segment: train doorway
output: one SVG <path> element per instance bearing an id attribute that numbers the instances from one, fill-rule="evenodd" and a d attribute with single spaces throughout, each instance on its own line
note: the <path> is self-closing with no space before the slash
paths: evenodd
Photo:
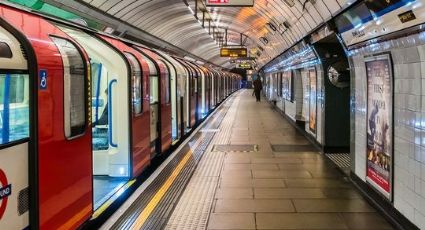
<path id="1" fill-rule="evenodd" d="M 24 210 L 19 209 L 19 203 L 22 199 L 22 192 L 28 192 L 29 181 L 28 174 L 30 135 L 30 109 L 34 106 L 30 101 L 31 81 L 33 81 L 33 77 L 30 78 L 28 62 L 20 50 L 20 42 L 13 35 L 0 26 L 0 36 L 3 42 L 0 42 L 0 57 L 2 61 L 0 64 L 0 220 L 0 229 L 9 229 L 18 228 L 22 229 L 28 226 L 29 222 L 28 209 Z"/>
<path id="2" fill-rule="evenodd" d="M 90 58 L 91 76 L 91 120 L 92 126 L 93 192 L 94 210 L 97 209 L 117 192 L 129 179 L 131 174 L 130 157 L 130 114 L 131 109 L 129 103 L 129 73 L 124 57 L 101 40 L 81 31 L 59 26 L 60 28 L 76 40 L 85 50 Z"/>

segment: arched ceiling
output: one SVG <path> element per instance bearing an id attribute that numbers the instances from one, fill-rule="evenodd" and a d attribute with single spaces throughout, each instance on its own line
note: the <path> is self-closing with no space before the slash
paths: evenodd
<path id="1" fill-rule="evenodd" d="M 245 44 L 249 50 L 261 53 L 257 60 L 258 67 L 261 67 L 293 45 L 313 30 L 344 8 L 356 0 L 256 0 L 253 7 L 205 7 L 202 0 L 198 0 L 198 9 L 197 14 L 198 20 L 195 16 L 195 0 L 78 0 L 112 16 L 164 40 L 199 57 L 225 67 L 232 67 L 228 58 L 220 58 L 219 53 L 219 44 L 208 31 L 208 22 L 204 20 L 204 28 L 202 24 L 202 10 L 206 11 L 206 15 L 212 19 L 210 26 L 218 28 L 213 30 L 223 32 L 228 29 L 228 45 L 240 45 L 240 33 L 244 34 L 243 41 L 247 36 Z M 259 39 L 263 36 L 269 42 L 266 44 Z M 266 23 L 270 23 L 276 28 L 275 32 Z"/>

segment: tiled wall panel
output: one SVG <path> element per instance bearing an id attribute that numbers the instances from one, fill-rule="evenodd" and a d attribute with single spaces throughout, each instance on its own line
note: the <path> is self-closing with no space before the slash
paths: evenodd
<path id="1" fill-rule="evenodd" d="M 406 217 L 421 229 L 425 229 L 425 105 L 425 34 L 417 34 L 411 36 L 376 44 L 350 52 L 350 57 L 355 80 L 354 92 L 355 108 L 354 116 L 355 122 L 355 141 L 354 145 L 355 159 L 355 174 L 365 181 L 366 173 L 366 102 L 367 83 L 364 59 L 365 55 L 378 54 L 384 52 L 390 52 L 393 60 L 394 94 L 394 159 L 394 206 Z"/>

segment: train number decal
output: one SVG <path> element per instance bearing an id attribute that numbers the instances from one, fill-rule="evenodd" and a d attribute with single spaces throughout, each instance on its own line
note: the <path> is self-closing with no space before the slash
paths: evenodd
<path id="1" fill-rule="evenodd" d="M 1 220 L 6 210 L 7 203 L 8 199 L 8 196 L 10 196 L 12 191 L 12 187 L 10 183 L 9 185 L 6 176 L 6 174 L 0 168 L 0 220 Z"/>

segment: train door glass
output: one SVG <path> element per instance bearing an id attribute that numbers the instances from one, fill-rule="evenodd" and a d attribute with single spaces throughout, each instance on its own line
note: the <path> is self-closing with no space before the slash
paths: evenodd
<path id="1" fill-rule="evenodd" d="M 200 76 L 197 71 L 196 73 L 196 77 L 193 78 L 193 83 L 192 85 L 194 93 L 194 97 L 195 103 L 194 102 L 195 110 L 195 116 L 196 122 L 198 122 L 200 109 L 199 107 L 198 100 L 198 78 L 200 78 Z"/>
<path id="2" fill-rule="evenodd" d="M 72 139 L 83 134 L 86 128 L 86 113 L 87 115 L 86 106 L 86 101 L 85 90 L 86 86 L 85 79 L 85 67 L 83 58 L 77 49 L 72 43 L 65 39 L 56 37 L 51 37 L 52 41 L 57 45 L 62 57 L 64 70 L 64 128 L 66 139 Z"/>
<path id="3" fill-rule="evenodd" d="M 171 112 L 172 122 L 172 140 L 175 141 L 178 139 L 178 118 L 177 113 L 178 115 L 177 108 L 177 104 L 178 106 L 177 99 L 177 73 L 173 68 L 170 73 L 170 80 L 168 81 L 170 85 L 168 87 L 167 93 L 171 93 L 171 106 L 172 114 Z"/>
<path id="4" fill-rule="evenodd" d="M 151 123 L 150 127 L 151 133 L 151 144 L 154 144 L 159 136 L 158 130 L 159 114 L 159 77 L 157 76 L 152 76 L 151 74 L 150 79 L 150 106 L 151 120 L 150 118 Z"/>
<path id="5" fill-rule="evenodd" d="M 12 74 L 9 73 L 5 74 L 0 74 L 0 145 L 18 141 L 29 136 L 29 103 L 28 92 L 29 82 L 27 74 Z"/>
<path id="6" fill-rule="evenodd" d="M 131 80 L 132 106 L 133 114 L 136 116 L 142 113 L 143 112 L 142 89 L 142 78 L 141 69 L 140 65 L 135 56 L 129 53 L 124 53 L 128 60 L 129 60 L 131 67 Z"/>
<path id="7" fill-rule="evenodd" d="M 185 127 L 186 128 L 185 132 L 187 133 L 190 129 L 191 125 L 191 103 L 192 91 L 190 85 L 191 87 L 192 72 L 186 65 L 185 67 L 188 73 L 185 83 L 186 91 L 186 102 L 185 100 L 186 106 L 186 117 L 187 123 Z"/>
<path id="8" fill-rule="evenodd" d="M 92 97 L 92 107 L 93 141 L 93 151 L 100 151 L 109 149 L 109 138 L 108 131 L 109 133 L 108 114 L 108 71 L 102 63 L 93 60 L 91 61 Z"/>
<path id="9" fill-rule="evenodd" d="M 28 209 L 21 209 L 20 203 L 22 200 L 22 194 L 28 191 L 28 143 L 30 122 L 29 115 L 29 75 L 7 71 L 0 73 L 0 207 L 2 198 L 8 202 L 7 206 L 3 205 L 4 209 L 0 208 L 0 216 L 3 216 L 0 222 L 0 229 L 24 229 L 28 224 Z"/>

